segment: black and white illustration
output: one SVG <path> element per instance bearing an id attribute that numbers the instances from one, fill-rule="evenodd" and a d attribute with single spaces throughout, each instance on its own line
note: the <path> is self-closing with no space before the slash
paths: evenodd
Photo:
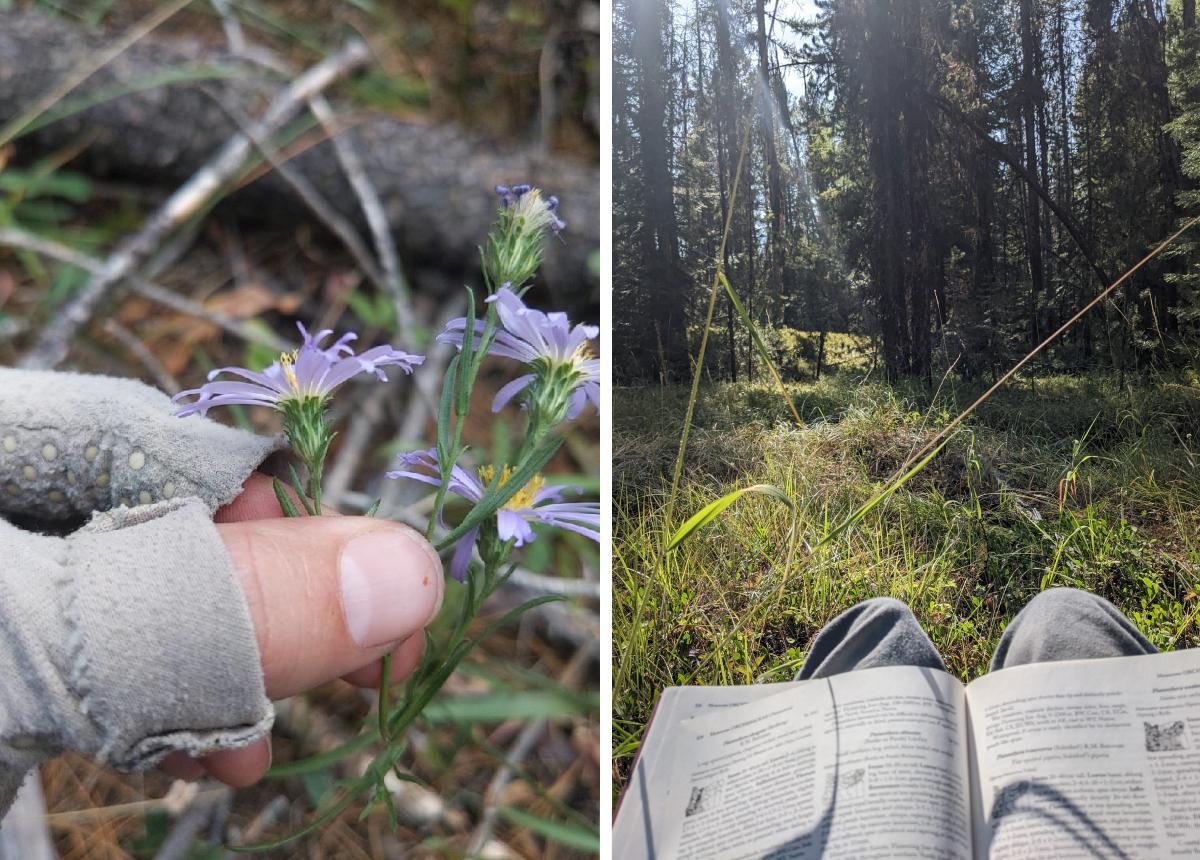
<path id="1" fill-rule="evenodd" d="M 828 803 L 831 799 L 834 791 L 835 779 L 839 800 L 845 801 L 858 800 L 867 797 L 869 790 L 869 770 L 864 767 L 857 767 L 844 770 L 836 774 L 827 774 L 823 794 L 823 802 Z"/>
<path id="2" fill-rule="evenodd" d="M 720 806 L 723 785 L 720 781 L 703 785 L 695 785 L 691 787 L 689 798 L 685 811 L 685 817 L 689 818 L 709 812 Z"/>
<path id="3" fill-rule="evenodd" d="M 1176 751 L 1188 749 L 1185 728 L 1185 724 L 1181 719 L 1170 723 L 1160 724 L 1144 722 L 1145 740 L 1145 747 L 1147 752 L 1161 752 Z"/>

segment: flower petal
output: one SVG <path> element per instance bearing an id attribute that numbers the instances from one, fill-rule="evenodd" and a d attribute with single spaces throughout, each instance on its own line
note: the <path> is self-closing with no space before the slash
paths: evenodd
<path id="1" fill-rule="evenodd" d="M 492 411 L 496 413 L 501 411 L 508 403 L 514 397 L 530 385 L 536 377 L 534 374 L 526 374 L 515 379 L 504 385 L 496 394 L 492 406 Z"/>
<path id="2" fill-rule="evenodd" d="M 478 538 L 479 528 L 474 528 L 462 536 L 457 543 L 451 562 L 450 571 L 452 577 L 461 583 L 465 583 L 469 573 L 469 568 L 475 544 Z"/>
<path id="3" fill-rule="evenodd" d="M 516 511 L 508 509 L 502 509 L 497 512 L 497 533 L 502 541 L 515 540 L 515 547 L 520 547 L 536 539 L 536 535 L 527 520 L 528 511 Z"/>

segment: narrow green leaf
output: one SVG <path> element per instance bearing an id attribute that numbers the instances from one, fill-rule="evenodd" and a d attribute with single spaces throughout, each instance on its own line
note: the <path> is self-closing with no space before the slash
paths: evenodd
<path id="1" fill-rule="evenodd" d="M 718 277 L 740 318 L 748 331 L 764 365 L 769 369 L 777 384 L 798 426 L 803 426 L 803 422 L 787 390 L 756 325 L 752 321 L 722 270 L 718 270 Z"/>
<path id="2" fill-rule="evenodd" d="M 300 516 L 287 492 L 285 487 L 278 478 L 272 477 L 272 485 L 275 493 L 285 517 L 295 518 Z"/>
<path id="3" fill-rule="evenodd" d="M 290 777 L 328 768 L 340 761 L 360 751 L 380 739 L 379 731 L 371 730 L 330 751 L 291 763 L 272 766 L 266 776 L 271 779 Z"/>
<path id="4" fill-rule="evenodd" d="M 526 486 L 529 482 L 550 460 L 562 445 L 563 441 L 562 437 L 551 437 L 523 463 L 518 467 L 503 485 L 487 490 L 473 509 L 468 513 L 464 520 L 437 544 L 437 550 L 443 551 L 454 544 L 457 540 L 501 507 Z"/>
<path id="5" fill-rule="evenodd" d="M 109 101 L 113 101 L 129 94 L 182 84 L 195 84 L 208 81 L 245 77 L 245 72 L 233 67 L 210 67 L 200 66 L 169 69 L 135 80 L 108 87 L 98 88 L 80 97 L 64 100 L 28 124 L 14 139 L 30 134 L 44 127 Z"/>
<path id="6" fill-rule="evenodd" d="M 820 540 L 813 548 L 813 550 L 835 539 L 858 522 L 872 510 L 904 485 L 921 471 L 939 454 L 949 441 L 949 437 L 944 440 L 906 473 L 862 506 L 856 510 Z"/>
<path id="7" fill-rule="evenodd" d="M 473 368 L 477 359 L 475 352 L 475 338 L 476 310 L 474 292 L 466 286 L 467 297 L 464 336 L 461 353 L 461 363 L 464 368 Z M 456 411 L 461 422 L 469 410 L 471 390 L 473 387 L 474 373 L 468 372 L 461 375 L 456 396 Z"/>
<path id="8" fill-rule="evenodd" d="M 727 494 L 707 505 L 685 522 L 673 536 L 667 548 L 668 552 L 676 548 L 683 542 L 688 539 L 697 531 L 705 526 L 741 497 L 749 493 L 765 495 L 793 509 L 793 503 L 781 489 L 772 485 L 758 484 L 739 489 Z"/>
<path id="9" fill-rule="evenodd" d="M 595 713 L 598 707 L 598 695 L 579 695 L 565 691 L 534 690 L 444 697 L 434 700 L 423 712 L 422 719 L 431 724 L 444 723 L 472 724 L 477 723 L 500 723 L 508 720 L 561 719 Z"/>
<path id="10" fill-rule="evenodd" d="M 437 436 L 437 451 L 442 474 L 447 477 L 450 473 L 451 465 L 446 464 L 450 454 L 451 414 L 460 364 L 461 355 L 455 355 L 449 363 L 443 381 L 443 388 L 438 413 Z M 443 477 L 443 485 L 447 483 L 446 477 Z"/>
<path id="11" fill-rule="evenodd" d="M 468 651 L 504 627 L 513 622 L 526 612 L 541 605 L 560 601 L 564 599 L 561 595 L 543 595 L 529 600 L 510 610 L 493 622 L 478 636 L 466 643 Z"/>
<path id="12" fill-rule="evenodd" d="M 576 825 L 570 825 L 542 818 L 514 807 L 502 806 L 498 811 L 513 824 L 527 829 L 564 846 L 585 852 L 598 853 L 600 849 L 600 840 L 598 831 Z"/>
<path id="13" fill-rule="evenodd" d="M 309 516 L 315 516 L 316 512 L 306 495 L 302 482 L 294 465 L 289 462 L 290 475 L 293 483 L 293 487 L 305 510 Z"/>

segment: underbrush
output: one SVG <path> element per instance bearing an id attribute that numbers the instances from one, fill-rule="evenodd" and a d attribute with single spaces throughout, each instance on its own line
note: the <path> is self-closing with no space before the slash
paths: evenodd
<path id="1" fill-rule="evenodd" d="M 1136 388 L 1105 377 L 1057 377 L 1017 382 L 993 396 L 921 473 L 839 538 L 811 553 L 806 549 L 877 492 L 902 464 L 980 393 L 980 388 L 949 379 L 934 390 L 888 385 L 845 374 L 787 388 L 806 426 L 797 429 L 777 388 L 764 384 L 711 385 L 701 388 L 683 474 L 670 522 L 664 516 L 688 391 L 683 387 L 614 390 L 613 493 L 614 757 L 620 787 L 661 688 L 675 684 L 729 684 L 787 680 L 798 671 L 814 634 L 836 614 L 868 596 L 890 595 L 909 603 L 956 675 L 966 680 L 983 674 L 1004 626 L 1042 588 L 1074 585 L 1113 600 L 1161 650 L 1200 645 L 1196 588 L 1200 560 L 1200 381 L 1186 377 L 1138 381 Z M 794 513 L 771 499 L 746 496 L 659 563 L 663 540 L 701 507 L 735 488 L 755 483 L 774 484 L 795 501 Z M 787 550 L 793 524 L 803 541 L 789 567 Z"/>

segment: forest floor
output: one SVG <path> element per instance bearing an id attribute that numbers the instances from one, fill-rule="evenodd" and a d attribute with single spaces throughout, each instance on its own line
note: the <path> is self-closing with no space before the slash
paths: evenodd
<path id="1" fill-rule="evenodd" d="M 1099 375 L 1024 379 L 992 396 L 921 473 L 839 538 L 809 554 L 802 543 L 790 568 L 785 564 L 793 513 L 770 497 L 747 495 L 659 562 L 661 542 L 701 507 L 736 488 L 757 483 L 775 484 L 794 501 L 797 533 L 811 545 L 882 488 L 900 466 L 979 393 L 979 387 L 948 378 L 936 391 L 890 386 L 846 373 L 788 389 L 806 426 L 796 427 L 777 388 L 766 384 L 719 384 L 702 387 L 672 520 L 663 521 L 688 393 L 686 386 L 614 390 L 614 588 L 614 789 L 622 787 L 659 693 L 665 686 L 788 681 L 800 667 L 814 635 L 839 612 L 870 596 L 891 595 L 909 604 L 955 674 L 966 681 L 983 673 L 1006 623 L 1038 591 L 1055 585 L 1085 588 L 1114 601 L 1160 650 L 1200 645 L 1198 583 L 1200 568 L 1200 382 L 1196 375 L 1123 382 Z"/>

